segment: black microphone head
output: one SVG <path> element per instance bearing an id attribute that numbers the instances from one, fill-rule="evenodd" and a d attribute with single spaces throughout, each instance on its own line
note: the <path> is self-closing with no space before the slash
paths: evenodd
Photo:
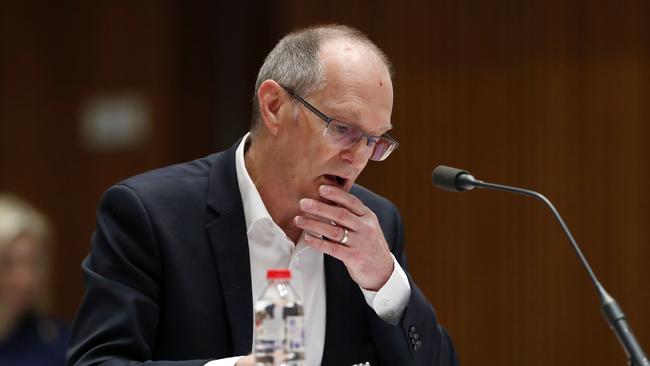
<path id="1" fill-rule="evenodd" d="M 460 192 L 469 190 L 473 188 L 473 186 L 467 185 L 463 179 L 458 179 L 464 176 L 474 178 L 466 171 L 459 169 L 442 165 L 438 165 L 433 171 L 432 176 L 432 181 L 435 186 L 442 189 L 455 192 Z"/>

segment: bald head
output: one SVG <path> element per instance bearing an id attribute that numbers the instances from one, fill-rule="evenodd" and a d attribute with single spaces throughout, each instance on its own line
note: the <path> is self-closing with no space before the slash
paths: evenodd
<path id="1" fill-rule="evenodd" d="M 343 119 L 347 122 L 359 122 L 363 120 L 360 116 L 367 116 L 374 122 L 373 126 L 367 126 L 369 133 L 380 135 L 391 128 L 390 117 L 392 111 L 393 93 L 390 71 L 381 56 L 372 49 L 363 44 L 345 39 L 329 40 L 323 43 L 319 54 L 322 66 L 322 80 L 323 88 L 315 91 L 314 100 L 328 109 L 340 111 L 348 115 L 338 117 Z"/>
<path id="2" fill-rule="evenodd" d="M 282 38 L 266 58 L 258 74 L 253 101 L 252 131 L 256 130 L 260 120 L 259 103 L 257 96 L 260 85 L 266 80 L 273 80 L 293 93 L 304 96 L 308 96 L 313 92 L 321 89 L 335 81 L 336 72 L 340 72 L 345 75 L 350 75 L 362 71 L 368 61 L 372 61 L 375 68 L 380 69 L 384 74 L 381 80 L 374 80 L 378 86 L 390 87 L 392 96 L 391 73 L 391 65 L 384 53 L 363 33 L 353 28 L 340 25 L 325 25 L 298 30 L 291 33 Z"/>

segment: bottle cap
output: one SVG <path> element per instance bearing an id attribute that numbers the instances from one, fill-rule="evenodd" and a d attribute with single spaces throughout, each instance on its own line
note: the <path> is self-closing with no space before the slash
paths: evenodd
<path id="1" fill-rule="evenodd" d="M 288 269 L 269 269 L 267 272 L 267 279 L 291 279 L 291 271 Z"/>

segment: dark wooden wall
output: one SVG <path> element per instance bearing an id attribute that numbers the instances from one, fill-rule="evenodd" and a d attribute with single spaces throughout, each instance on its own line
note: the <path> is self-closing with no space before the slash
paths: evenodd
<path id="1" fill-rule="evenodd" d="M 89 247 L 89 239 L 94 226 L 94 211 L 101 192 L 112 182 L 173 159 L 177 142 L 172 138 L 171 109 L 169 105 L 174 52 L 169 41 L 171 26 L 168 15 L 170 4 L 161 2 L 157 8 L 149 9 L 142 2 L 125 7 L 113 6 L 106 2 L 61 3 L 56 6 L 45 6 L 40 2 L 15 2 L 3 3 L 1 14 L 0 52 L 2 59 L 0 71 L 0 189 L 12 191 L 24 197 L 43 210 L 53 223 L 56 242 L 52 279 L 55 313 L 71 319 L 82 293 L 79 265 Z M 81 115 L 84 103 L 95 96 L 128 93 L 141 94 L 153 112 L 154 130 L 146 141 L 130 150 L 105 153 L 86 149 L 81 141 Z"/>
<path id="2" fill-rule="evenodd" d="M 79 264 L 89 250 L 90 235 L 94 229 L 94 212 L 100 196 L 104 190 L 117 181 L 146 170 L 199 157 L 232 144 L 226 140 L 242 134 L 248 127 L 250 97 L 255 73 L 268 49 L 272 48 L 272 31 L 262 36 L 239 32 L 226 37 L 227 27 L 244 18 L 263 27 L 265 21 L 259 18 L 265 7 L 251 8 L 251 4 L 226 6 L 213 2 L 194 3 L 163 1 L 153 4 L 147 1 L 69 1 L 47 6 L 37 1 L 13 1 L 2 5 L 0 15 L 0 191 L 11 191 L 29 200 L 50 217 L 56 231 L 52 283 L 55 313 L 71 320 L 83 291 Z M 102 151 L 87 148 L 81 138 L 83 109 L 94 97 L 138 96 L 149 107 L 151 125 L 150 132 L 140 144 L 131 148 Z M 250 47 L 253 35 L 259 47 Z"/>
<path id="3" fill-rule="evenodd" d="M 454 338 L 464 365 L 623 365 L 626 359 L 601 316 L 596 293 L 555 220 L 541 203 L 519 196 L 487 191 L 454 194 L 433 189 L 430 178 L 432 168 L 440 163 L 469 169 L 477 178 L 537 189 L 553 199 L 607 289 L 619 300 L 642 343 L 650 350 L 650 204 L 650 143 L 650 7 L 647 1 L 429 1 L 347 1 L 347 3 L 286 1 L 287 9 L 282 18 L 287 30 L 296 26 L 332 21 L 355 25 L 369 34 L 391 58 L 396 68 L 394 134 L 402 145 L 386 163 L 370 164 L 360 182 L 395 201 L 404 216 L 410 268 Z"/>
<path id="4" fill-rule="evenodd" d="M 650 257 L 649 128 L 650 108 L 650 5 L 645 1 L 456 1 L 414 2 L 380 1 L 310 2 L 290 0 L 255 3 L 184 2 L 170 1 L 74 1 L 45 7 L 37 1 L 6 2 L 0 13 L 0 189 L 20 193 L 50 215 L 56 227 L 57 248 L 53 278 L 56 314 L 71 319 L 82 292 L 78 262 L 85 256 L 94 223 L 94 210 L 101 192 L 112 183 L 140 171 L 204 155 L 228 145 L 248 127 L 250 98 L 255 72 L 279 35 L 298 26 L 336 21 L 361 28 L 390 56 L 396 68 L 394 134 L 402 145 L 387 162 L 370 164 L 360 182 L 396 202 L 404 217 L 411 273 L 437 309 L 439 318 L 453 336 L 464 365 L 623 365 L 624 356 L 600 314 L 596 294 L 551 214 L 540 203 L 521 197 L 486 191 L 457 194 L 438 191 L 429 184 L 432 167 L 442 163 L 471 170 L 478 178 L 540 190 L 555 202 L 606 288 L 618 299 L 646 350 L 650 351 L 650 271 L 646 266 Z M 79 110 L 92 95 L 139 92 L 151 107 L 155 129 L 146 141 L 135 149 L 118 152 L 91 152 L 79 142 Z"/>

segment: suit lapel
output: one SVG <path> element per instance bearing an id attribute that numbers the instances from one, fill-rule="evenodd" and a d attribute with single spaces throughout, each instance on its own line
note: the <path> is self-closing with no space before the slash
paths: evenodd
<path id="1" fill-rule="evenodd" d="M 335 365 L 340 364 L 340 354 L 346 347 L 347 340 L 341 336 L 341 330 L 351 325 L 345 312 L 346 306 L 345 302 L 349 302 L 350 298 L 346 294 L 348 281 L 346 280 L 347 272 L 342 262 L 328 255 L 324 255 L 324 264 L 326 288 L 326 330 L 322 361 L 324 365 Z"/>
<path id="2" fill-rule="evenodd" d="M 213 249 L 215 263 L 227 312 L 233 344 L 233 355 L 250 354 L 252 347 L 253 311 L 249 252 L 245 220 L 241 197 L 237 183 L 235 163 L 235 152 L 240 140 L 229 149 L 215 156 L 211 167 L 208 197 L 208 205 L 218 213 L 218 217 L 207 225 L 206 229 Z"/>

